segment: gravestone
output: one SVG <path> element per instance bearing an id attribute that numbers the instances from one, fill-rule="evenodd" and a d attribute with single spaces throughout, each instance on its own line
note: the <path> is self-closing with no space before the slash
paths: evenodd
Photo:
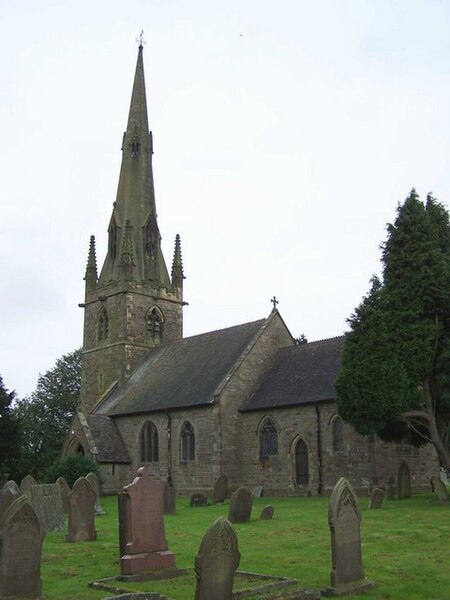
<path id="1" fill-rule="evenodd" d="M 240 561 L 237 536 L 232 526 L 224 517 L 220 517 L 207 531 L 201 542 L 198 554 L 195 558 L 196 587 L 195 600 L 231 600 L 233 587 L 234 575 Z"/>
<path id="2" fill-rule="evenodd" d="M 31 487 L 31 502 L 35 511 L 40 519 L 44 532 L 56 531 L 60 531 L 64 530 L 64 515 L 60 489 L 57 484 L 36 484 Z"/>
<path id="3" fill-rule="evenodd" d="M 374 509 L 381 508 L 385 494 L 385 490 L 382 488 L 375 487 L 372 491 L 370 500 L 369 505 L 369 509 Z"/>
<path id="4" fill-rule="evenodd" d="M 217 479 L 214 485 L 212 496 L 212 503 L 223 503 L 227 495 L 228 485 L 228 480 L 227 475 L 221 474 Z"/>
<path id="5" fill-rule="evenodd" d="M 71 490 L 69 485 L 66 480 L 62 477 L 58 477 L 55 483 L 59 486 L 60 490 L 64 514 L 68 514 L 70 509 L 69 495 Z"/>
<path id="6" fill-rule="evenodd" d="M 23 494 L 27 494 L 31 499 L 31 489 L 32 485 L 36 485 L 36 480 L 29 474 L 22 479 L 22 480 L 20 484 L 20 493 Z"/>
<path id="7" fill-rule="evenodd" d="M 208 505 L 208 499 L 206 495 L 200 493 L 196 493 L 191 496 L 190 501 L 190 506 L 193 507 L 205 506 Z"/>
<path id="8" fill-rule="evenodd" d="M 119 543 L 121 551 L 120 563 L 122 575 L 134 575 L 144 571 L 169 568 L 175 568 L 175 555 L 169 551 L 165 535 L 163 515 L 163 483 L 153 478 L 146 467 L 140 467 L 137 472 L 137 476 L 132 483 L 124 487 L 122 492 L 119 496 Z"/>
<path id="9" fill-rule="evenodd" d="M 240 487 L 231 495 L 228 519 L 232 523 L 242 523 L 250 520 L 253 501 L 253 495 L 249 488 L 244 487 Z"/>
<path id="10" fill-rule="evenodd" d="M 259 498 L 262 496 L 263 490 L 263 486 L 259 485 L 255 485 L 257 486 L 253 486 L 250 488 L 254 498 Z"/>
<path id="11" fill-rule="evenodd" d="M 41 587 L 40 570 L 43 535 L 42 527 L 39 519 L 30 502 L 30 498 L 26 495 L 21 495 L 6 510 L 0 523 L 0 598 L 41 598 Z"/>
<path id="12" fill-rule="evenodd" d="M 396 499 L 396 488 L 394 484 L 394 478 L 390 477 L 386 486 L 386 498 L 390 500 L 392 500 Z"/>
<path id="13" fill-rule="evenodd" d="M 98 478 L 96 474 L 91 471 L 85 478 L 91 486 L 95 494 L 96 499 L 95 500 L 95 515 L 102 515 L 106 514 L 101 504 L 101 494 L 100 483 Z"/>
<path id="14" fill-rule="evenodd" d="M 434 476 L 431 480 L 433 490 L 437 497 L 439 501 L 449 501 L 449 496 L 447 488 L 442 481 L 440 477 Z"/>
<path id="15" fill-rule="evenodd" d="M 69 518 L 68 533 L 66 536 L 66 541 L 71 542 L 95 541 L 97 537 L 95 526 L 95 493 L 90 484 L 86 478 L 81 477 L 75 481 L 69 496 Z"/>
<path id="16" fill-rule="evenodd" d="M 398 495 L 397 493 L 398 499 L 402 499 L 409 498 L 411 495 L 410 472 L 409 468 L 406 462 L 402 462 L 399 468 L 397 483 Z"/>
<path id="17" fill-rule="evenodd" d="M 0 492 L 0 522 L 3 515 L 6 511 L 9 506 L 20 496 L 20 491 L 18 486 L 14 481 L 10 480 L 4 484 Z"/>
<path id="18" fill-rule="evenodd" d="M 169 483 L 164 483 L 163 506 L 163 514 L 176 514 L 176 494 L 175 489 L 173 485 Z"/>
<path id="19" fill-rule="evenodd" d="M 361 516 L 356 495 L 349 482 L 343 476 L 336 484 L 330 497 L 328 519 L 331 535 L 332 567 L 330 576 L 332 593 L 337 594 L 358 593 L 374 584 L 365 579 L 361 551 L 360 523 Z"/>
<path id="20" fill-rule="evenodd" d="M 273 518 L 274 511 L 274 507 L 271 505 L 267 505 L 269 506 L 264 507 L 261 512 L 260 515 L 260 519 L 264 520 L 268 520 Z"/>
<path id="21" fill-rule="evenodd" d="M 445 485 L 449 485 L 450 483 L 450 481 L 448 477 L 447 471 L 445 468 L 441 467 L 440 468 L 440 475 L 439 475 L 441 480 L 444 484 Z"/>

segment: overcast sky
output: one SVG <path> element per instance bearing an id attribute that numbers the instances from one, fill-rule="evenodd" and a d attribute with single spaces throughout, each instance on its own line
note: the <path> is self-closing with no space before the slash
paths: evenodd
<path id="1" fill-rule="evenodd" d="M 276 0 L 51 0 L 4 0 L 0 4 L 0 160 L 1 168 L 0 266 L 3 288 L 0 297 L 0 372 L 7 387 L 22 396 L 33 391 L 39 375 L 53 366 L 56 359 L 82 345 L 83 280 L 90 234 L 96 234 L 99 265 L 106 253 L 106 231 L 116 192 L 121 158 L 120 145 L 126 124 L 137 53 L 136 39 L 144 29 L 144 56 L 150 124 L 154 137 L 154 170 L 158 216 L 166 262 L 171 265 L 175 234 L 180 233 L 185 273 L 185 336 L 262 318 L 269 314 L 273 294 L 279 299 L 278 308 L 295 338 L 303 332 L 310 341 L 340 335 L 346 328 L 346 320 L 367 290 L 371 275 L 379 270 L 379 244 L 385 237 L 385 226 L 414 185 L 423 200 L 430 190 L 447 206 L 450 199 L 450 2 L 446 0 Z"/>

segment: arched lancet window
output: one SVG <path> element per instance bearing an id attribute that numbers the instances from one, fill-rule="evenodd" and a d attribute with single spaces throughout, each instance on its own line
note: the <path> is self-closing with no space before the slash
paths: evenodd
<path id="1" fill-rule="evenodd" d="M 105 308 L 101 309 L 98 319 L 98 341 L 101 342 L 107 341 L 109 333 L 109 320 L 107 312 Z"/>
<path id="2" fill-rule="evenodd" d="M 180 437 L 180 461 L 184 463 L 195 460 L 195 437 L 194 430 L 191 424 L 186 421 L 183 425 L 181 430 Z"/>
<path id="3" fill-rule="evenodd" d="M 147 338 L 155 342 L 161 342 L 163 333 L 163 317 L 161 312 L 158 308 L 154 307 L 147 312 L 146 323 L 146 328 Z"/>
<path id="4" fill-rule="evenodd" d="M 140 435 L 140 444 L 141 460 L 144 462 L 158 462 L 159 458 L 159 451 L 158 432 L 156 427 L 152 421 L 147 421 L 142 428 Z"/>
<path id="5" fill-rule="evenodd" d="M 332 422 L 332 430 L 333 448 L 334 452 L 340 452 L 344 450 L 344 439 L 343 435 L 344 431 L 344 425 L 343 421 L 339 416 L 335 416 Z"/>
<path id="6" fill-rule="evenodd" d="M 263 423 L 260 430 L 260 459 L 266 459 L 270 456 L 277 455 L 278 453 L 278 434 L 273 422 L 270 418 L 266 418 Z"/>
<path id="7" fill-rule="evenodd" d="M 309 462 L 308 449 L 306 443 L 301 438 L 297 443 L 295 449 L 296 473 L 296 483 L 299 485 L 307 485 L 309 481 Z"/>

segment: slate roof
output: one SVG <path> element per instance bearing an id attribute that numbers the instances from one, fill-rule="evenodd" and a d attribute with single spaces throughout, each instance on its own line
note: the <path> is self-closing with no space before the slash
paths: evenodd
<path id="1" fill-rule="evenodd" d="M 127 463 L 131 462 L 130 457 L 116 425 L 113 420 L 106 416 L 97 414 L 90 414 L 85 416 L 91 435 L 98 451 L 97 460 L 101 462 Z"/>
<path id="2" fill-rule="evenodd" d="M 344 336 L 333 338 L 282 349 L 280 350 L 272 367 L 264 377 L 260 386 L 241 409 L 242 412 L 310 404 L 335 399 L 335 382 L 340 369 Z"/>
<path id="3" fill-rule="evenodd" d="M 216 389 L 224 380 L 253 339 L 266 323 L 266 318 L 257 321 L 182 339 L 178 341 L 162 345 L 149 351 L 139 366 L 133 373 L 123 386 L 114 389 L 108 397 L 96 408 L 96 412 L 112 416 L 153 412 L 174 409 L 209 405 L 213 402 Z"/>

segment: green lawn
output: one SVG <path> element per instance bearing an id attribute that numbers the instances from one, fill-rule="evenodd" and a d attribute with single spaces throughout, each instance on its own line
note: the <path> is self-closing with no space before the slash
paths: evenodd
<path id="1" fill-rule="evenodd" d="M 368 600 L 448 600 L 450 596 L 450 565 L 449 554 L 450 522 L 450 503 L 439 503 L 431 493 L 399 501 L 384 501 L 383 509 L 368 510 L 368 498 L 361 498 L 363 559 L 367 578 L 374 580 L 377 584 L 374 589 L 352 598 L 364 598 Z M 328 498 L 289 498 L 277 499 L 261 498 L 254 501 L 253 518 L 249 523 L 235 525 L 241 554 L 240 570 L 298 579 L 300 587 L 323 588 L 329 584 L 330 558 L 330 535 L 327 520 Z M 87 588 L 88 582 L 120 574 L 118 544 L 117 497 L 104 497 L 101 502 L 108 514 L 96 518 L 98 542 L 66 543 L 64 533 L 48 533 L 44 543 L 42 568 L 43 592 L 47 600 L 86 600 L 107 598 L 113 593 Z M 218 516 L 227 516 L 228 504 L 194 508 L 190 508 L 187 499 L 181 498 L 177 500 L 177 514 L 165 516 L 166 534 L 170 550 L 175 553 L 177 566 L 190 569 L 186 577 L 172 580 L 134 584 L 116 583 L 123 589 L 146 591 L 159 591 L 174 600 L 190 600 L 194 598 L 195 580 L 191 570 L 202 536 Z M 272 504 L 276 507 L 273 521 L 259 521 L 259 513 L 266 504 Z"/>

